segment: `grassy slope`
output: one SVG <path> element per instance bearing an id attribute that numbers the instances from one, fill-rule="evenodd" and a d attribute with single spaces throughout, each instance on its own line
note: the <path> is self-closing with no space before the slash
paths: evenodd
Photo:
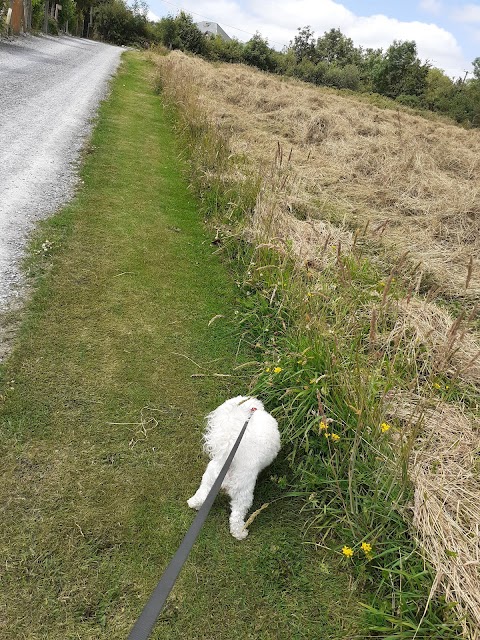
<path id="1" fill-rule="evenodd" d="M 228 394 L 246 391 L 246 379 L 191 378 L 199 369 L 181 353 L 213 371 L 231 372 L 236 362 L 232 324 L 222 319 L 207 327 L 209 318 L 217 314 L 233 317 L 235 287 L 213 254 L 182 173 L 169 123 L 148 82 L 149 67 L 135 54 L 127 54 L 108 101 L 103 106 L 83 171 L 84 187 L 72 204 L 44 225 L 37 242 L 53 241 L 52 253 L 34 255 L 29 269 L 34 273 L 45 270 L 30 306 L 13 356 L 3 372 L 0 439 L 2 466 L 0 501 L 4 508 L 0 528 L 0 634 L 3 639 L 123 638 L 194 516 L 185 504 L 201 475 L 205 461 L 200 449 L 201 417 Z M 301 546 L 301 522 L 291 501 L 276 502 L 253 523 L 249 540 L 239 544 L 228 534 L 227 501 L 219 498 L 156 630 L 156 638 L 354 638 L 358 613 L 345 575 Z M 267 478 L 282 466 L 281 460 L 262 479 L 254 507 L 274 497 L 279 490 Z"/>

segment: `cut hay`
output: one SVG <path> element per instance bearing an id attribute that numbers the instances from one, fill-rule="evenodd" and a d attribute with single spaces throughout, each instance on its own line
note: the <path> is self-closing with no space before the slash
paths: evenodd
<path id="1" fill-rule="evenodd" d="M 467 330 L 469 317 L 463 320 L 461 316 L 455 319 L 445 310 L 432 303 L 414 298 L 409 300 L 401 299 L 395 307 L 397 319 L 393 328 L 384 341 L 401 346 L 402 352 L 420 362 L 423 358 L 427 371 L 442 374 L 447 374 L 471 384 L 480 384 L 480 346 L 472 334 Z"/>
<path id="2" fill-rule="evenodd" d="M 174 91 L 181 102 L 182 86 L 194 87 L 199 108 L 219 130 L 228 133 L 232 153 L 243 157 L 255 167 L 271 166 L 279 143 L 290 156 L 290 171 L 302 180 L 304 199 L 317 209 L 317 218 L 325 217 L 324 203 L 334 222 L 345 217 L 347 223 L 363 227 L 367 219 L 371 220 L 371 238 L 383 244 L 397 256 L 408 249 L 413 262 L 421 261 L 443 291 L 458 296 L 480 296 L 480 271 L 477 258 L 480 253 L 480 157 L 478 153 L 480 133 L 477 129 L 468 131 L 440 120 L 435 121 L 420 117 L 407 110 L 380 109 L 358 96 L 354 97 L 286 78 L 266 74 L 242 65 L 211 64 L 176 51 L 157 61 L 172 78 L 168 91 Z M 386 223 L 381 236 L 372 230 Z"/>
<path id="3" fill-rule="evenodd" d="M 441 402 L 431 407 L 414 394 L 398 393 L 392 395 L 388 411 L 391 416 L 402 421 L 407 425 L 404 431 L 407 439 L 410 428 L 417 429 L 420 433 L 415 440 L 409 460 L 409 476 L 415 488 L 413 511 L 413 525 L 415 533 L 427 559 L 437 571 L 437 584 L 442 586 L 449 601 L 456 604 L 467 637 L 476 640 L 480 639 L 480 486 L 479 467 L 480 441 L 479 437 L 480 421 L 465 414 L 462 409 Z"/>
<path id="4" fill-rule="evenodd" d="M 305 220 L 297 219 L 292 213 L 295 207 L 288 201 L 262 193 L 258 197 L 253 216 L 251 231 L 256 242 L 269 241 L 273 238 L 281 243 L 283 251 L 287 250 L 299 266 L 320 270 L 335 261 L 340 254 L 347 253 L 352 249 L 353 241 L 351 232 L 330 223 L 310 218 L 307 213 Z M 304 214 L 306 209 L 302 208 Z"/>

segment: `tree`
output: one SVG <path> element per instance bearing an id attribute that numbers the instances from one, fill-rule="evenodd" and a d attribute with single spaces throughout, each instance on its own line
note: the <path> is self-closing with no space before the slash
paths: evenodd
<path id="1" fill-rule="evenodd" d="M 452 80 L 441 70 L 437 68 L 432 68 L 428 70 L 424 95 L 424 102 L 428 109 L 435 110 L 443 109 L 441 105 L 445 105 L 445 101 L 451 96 L 453 87 L 454 86 Z"/>
<path id="2" fill-rule="evenodd" d="M 162 18 L 156 25 L 155 30 L 158 38 L 163 45 L 170 49 L 178 49 L 182 47 L 178 35 L 177 24 L 176 20 L 173 16 L 169 15 Z"/>
<path id="3" fill-rule="evenodd" d="M 163 18 L 156 24 L 155 29 L 156 34 L 161 43 L 165 46 L 171 49 L 179 49 L 197 54 L 203 54 L 207 53 L 207 42 L 206 38 L 194 22 L 191 16 L 182 11 L 176 17 L 168 16 Z"/>
<path id="4" fill-rule="evenodd" d="M 231 63 L 238 63 L 242 61 L 244 45 L 236 39 L 233 39 L 226 41 L 218 35 L 206 39 L 206 57 L 211 60 L 216 60 Z"/>
<path id="5" fill-rule="evenodd" d="M 243 53 L 243 59 L 245 63 L 265 71 L 274 71 L 276 68 L 276 62 L 274 53 L 268 45 L 268 41 L 262 38 L 258 31 L 245 45 Z"/>
<path id="6" fill-rule="evenodd" d="M 473 73 L 475 80 L 480 80 L 480 57 L 476 57 L 472 63 L 473 67 Z"/>
<path id="7" fill-rule="evenodd" d="M 206 48 L 206 41 L 205 37 L 194 22 L 192 16 L 189 15 L 182 11 L 176 18 L 177 28 L 177 34 L 181 48 L 196 54 L 201 54 L 205 52 Z"/>
<path id="8" fill-rule="evenodd" d="M 348 64 L 360 64 L 362 60 L 362 53 L 360 48 L 356 48 L 352 40 L 344 35 L 339 29 L 332 29 L 325 33 L 322 37 L 318 38 L 316 48 L 317 60 L 322 60 L 330 64 L 335 64 L 339 66 L 345 66 Z"/>
<path id="9" fill-rule="evenodd" d="M 103 40 L 119 45 L 126 44 L 144 43 L 148 40 L 147 19 L 141 14 L 135 15 L 133 11 L 128 6 L 124 0 L 107 0 L 109 1 L 98 4 L 94 11 L 94 28 L 96 36 Z"/>
<path id="10" fill-rule="evenodd" d="M 387 51 L 381 62 L 374 68 L 373 85 L 374 90 L 384 95 L 394 98 L 400 95 L 413 95 L 420 96 L 425 92 L 427 75 L 430 67 L 428 63 L 422 64 L 417 55 L 416 43 L 412 41 L 394 41 Z"/>
<path id="11" fill-rule="evenodd" d="M 314 33 L 310 26 L 306 26 L 302 28 L 298 28 L 298 33 L 290 44 L 290 49 L 294 52 L 297 63 L 303 60 L 308 60 L 314 63 L 318 60 L 315 47 Z"/>

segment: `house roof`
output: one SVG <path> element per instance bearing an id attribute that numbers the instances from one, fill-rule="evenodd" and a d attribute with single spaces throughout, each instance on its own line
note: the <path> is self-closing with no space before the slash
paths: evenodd
<path id="1" fill-rule="evenodd" d="M 219 36 L 226 41 L 230 41 L 231 39 L 218 23 L 214 22 L 203 21 L 197 23 L 197 27 L 205 34 L 209 34 Z"/>

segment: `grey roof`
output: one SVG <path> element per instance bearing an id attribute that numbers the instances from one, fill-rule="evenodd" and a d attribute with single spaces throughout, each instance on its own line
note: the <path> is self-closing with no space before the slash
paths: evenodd
<path id="1" fill-rule="evenodd" d="M 197 23 L 197 27 L 205 34 L 209 34 L 219 36 L 226 41 L 230 41 L 231 39 L 218 23 L 214 22 L 203 21 Z"/>

